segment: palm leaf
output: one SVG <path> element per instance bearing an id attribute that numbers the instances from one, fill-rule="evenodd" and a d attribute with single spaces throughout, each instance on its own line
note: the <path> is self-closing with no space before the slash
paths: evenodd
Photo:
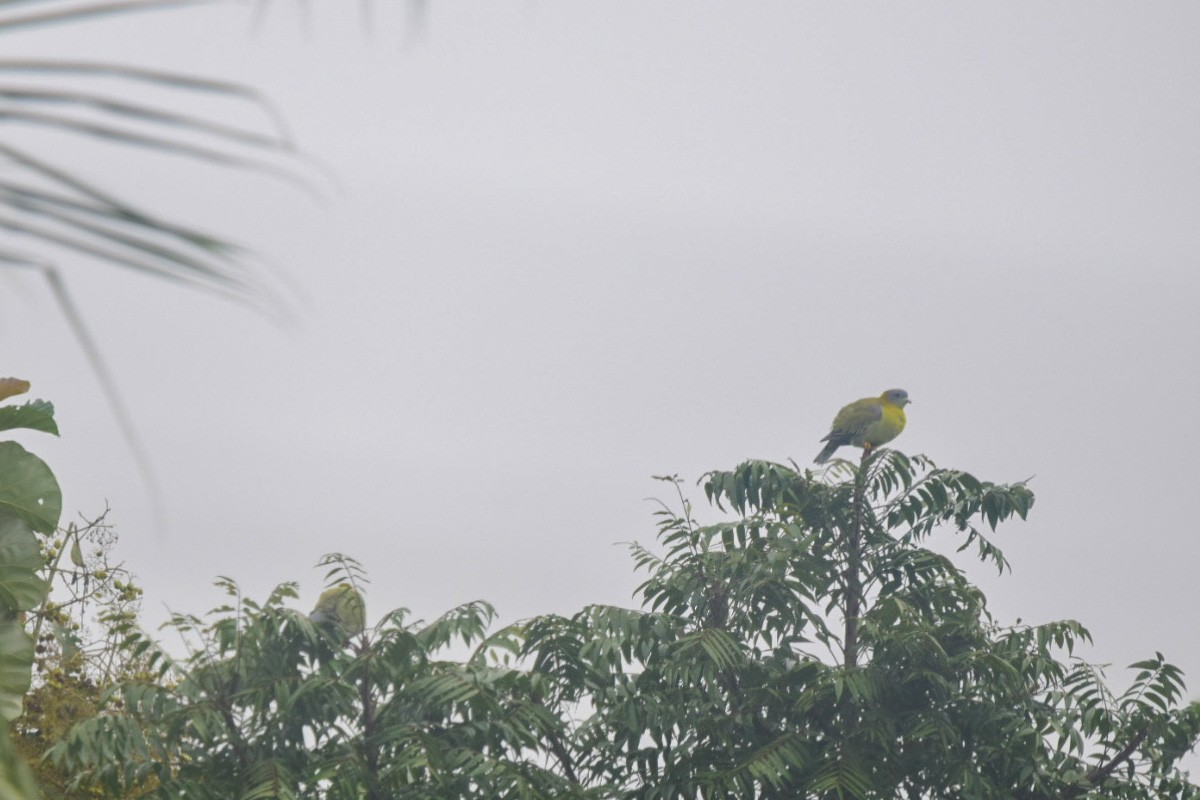
<path id="1" fill-rule="evenodd" d="M 213 3 L 218 0 L 113 0 L 109 2 L 66 3 L 53 0 L 7 0 L 0 3 L 0 31 L 77 21 L 137 11 L 145 11 Z M 10 13 L 8 7 L 22 5 L 49 6 L 46 10 Z"/>
<path id="2" fill-rule="evenodd" d="M 30 152 L 0 135 L 0 234 L 0 265 L 39 271 L 98 379 L 136 461 L 161 523 L 163 510 L 150 462 L 112 375 L 68 288 L 64 268 L 80 256 L 207 291 L 224 298 L 258 306 L 271 296 L 238 261 L 244 251 L 221 238 L 138 209 L 135 203 L 99 187 L 93 180 L 59 164 L 44 152 Z M 279 115 L 257 91 L 228 82 L 112 62 L 25 58 L 0 60 L 0 122 L 16 127 L 49 129 L 95 142 L 97 147 L 113 144 L 166 153 L 192 160 L 259 172 L 307 187 L 294 168 L 299 156 Z M 78 21 L 128 12 L 186 6 L 212 0 L 113 0 L 109 2 L 64 2 L 60 0 L 0 0 L 0 36 L 40 25 Z M 263 117 L 259 127 L 237 126 L 223 120 L 234 115 L 200 116 L 179 108 L 200 95 L 258 109 Z M 126 99 L 135 89 L 161 98 L 152 102 Z M 93 88 L 104 83 L 115 84 L 115 93 Z"/>

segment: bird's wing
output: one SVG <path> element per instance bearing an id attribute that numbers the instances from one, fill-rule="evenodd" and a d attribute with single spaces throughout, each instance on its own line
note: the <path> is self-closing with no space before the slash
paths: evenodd
<path id="1" fill-rule="evenodd" d="M 832 426 L 834 434 L 847 434 L 852 435 L 862 431 L 882 418 L 882 402 L 877 398 L 864 398 L 845 406 L 836 416 Z"/>

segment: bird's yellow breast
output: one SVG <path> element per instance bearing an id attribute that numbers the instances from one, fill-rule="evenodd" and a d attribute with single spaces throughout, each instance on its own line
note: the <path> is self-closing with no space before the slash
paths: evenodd
<path id="1" fill-rule="evenodd" d="M 881 414 L 880 419 L 868 425 L 854 436 L 851 442 L 854 446 L 862 447 L 868 445 L 873 448 L 893 440 L 903 431 L 906 424 L 906 417 L 902 406 L 896 404 L 884 402 L 881 406 Z"/>

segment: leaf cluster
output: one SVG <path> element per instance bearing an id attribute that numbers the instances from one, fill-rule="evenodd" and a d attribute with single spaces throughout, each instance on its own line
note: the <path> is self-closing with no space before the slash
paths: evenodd
<path id="1" fill-rule="evenodd" d="M 132 634 L 125 646 L 141 650 L 158 671 L 153 680 L 128 682 L 112 690 L 120 696 L 121 713 L 102 715 L 78 725 L 50 755 L 59 768 L 76 776 L 76 784 L 116 797 L 274 798 L 278 797 L 365 798 L 557 797 L 567 781 L 541 765 L 536 755 L 550 715 L 534 698 L 533 679 L 527 672 L 499 665 L 489 652 L 512 649 L 511 634 L 485 635 L 495 612 L 485 603 L 468 603 L 429 623 L 409 623 L 403 610 L 394 611 L 346 643 L 343 632 L 319 625 L 284 604 L 297 595 L 295 585 L 281 585 L 262 603 L 245 598 L 232 580 L 218 582 L 231 600 L 203 618 L 177 613 L 168 626 L 192 644 L 189 656 L 176 661 L 148 637 Z M 445 658 L 447 649 L 466 646 L 476 650 L 466 661 Z M 337 557 L 347 570 L 358 569 L 353 560 Z"/>
<path id="2" fill-rule="evenodd" d="M 44 564 L 40 537 L 55 533 L 61 515 L 62 495 L 56 478 L 46 463 L 14 441 L 0 441 L 0 720 L 5 726 L 22 714 L 22 701 L 31 684 L 34 659 L 34 640 L 25 629 L 26 614 L 42 605 L 50 585 L 41 574 Z M 14 749 L 5 730 L 0 739 L 0 796 L 17 800 L 36 796 L 31 775 Z M 0 430 L 28 429 L 58 435 L 52 404 L 36 399 L 24 405 L 0 405 Z M 14 378 L 0 378 L 0 402 L 27 391 L 30 383 Z"/>
<path id="3" fill-rule="evenodd" d="M 1095 668 L 1074 656 L 1076 644 L 1090 640 L 1084 627 L 1070 621 L 1027 627 L 1001 627 L 988 613 L 984 596 L 949 559 L 921 544 L 943 529 L 987 563 L 1006 569 L 1005 557 L 989 537 L 1002 522 L 1029 513 L 1034 495 L 1024 483 L 995 484 L 892 451 L 881 451 L 857 467 L 842 462 L 818 476 L 780 463 L 750 462 L 704 477 L 704 496 L 728 518 L 699 524 L 677 478 L 666 478 L 677 500 L 658 509 L 660 551 L 633 544 L 634 562 L 646 572 L 639 609 L 592 607 L 570 618 L 542 618 L 529 625 L 523 651 L 549 680 L 564 722 L 572 708 L 584 718 L 568 725 L 568 752 L 581 785 L 616 788 L 620 797 L 1050 798 L 1103 792 L 1112 797 L 1196 797 L 1177 761 L 1196 741 L 1195 710 L 1181 707 L 1179 671 L 1159 659 L 1141 664 L 1133 686 L 1114 701 L 1101 704 Z"/>
<path id="4" fill-rule="evenodd" d="M 1119 690 L 1075 652 L 1090 636 L 1076 621 L 1005 627 L 992 618 L 983 595 L 951 559 L 924 546 L 931 536 L 950 535 L 984 562 L 1005 570 L 1007 562 L 992 539 L 1004 521 L 1027 516 L 1034 499 L 1026 483 L 997 484 L 892 451 L 879 451 L 857 465 L 840 462 L 817 474 L 788 465 L 752 461 L 704 476 L 703 491 L 718 518 L 701 522 L 678 478 L 663 478 L 675 496 L 657 508 L 658 546 L 630 545 L 635 566 L 644 574 L 636 607 L 590 606 L 572 615 L 545 615 L 491 632 L 495 612 L 486 603 L 469 603 L 430 623 L 410 622 L 400 609 L 367 628 L 320 625 L 286 606 L 296 587 L 283 585 L 262 604 L 244 598 L 230 579 L 220 582 L 231 600 L 204 619 L 177 615 L 170 626 L 192 642 L 189 657 L 175 661 L 147 636 L 133 633 L 126 643 L 159 669 L 153 679 L 121 684 L 119 709 L 77 725 L 51 755 L 83 787 L 115 797 L 495 798 L 747 798 L 1015 800 L 1098 797 L 1135 799 L 1200 797 L 1178 763 L 1200 736 L 1199 707 L 1183 704 L 1182 675 L 1160 655 L 1135 664 L 1131 685 Z M 344 584 L 359 592 L 366 582 L 358 563 L 336 554 L 325 560 L 331 592 Z"/>

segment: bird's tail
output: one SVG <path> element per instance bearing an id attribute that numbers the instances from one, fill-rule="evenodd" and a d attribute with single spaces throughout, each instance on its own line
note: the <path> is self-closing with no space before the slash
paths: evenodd
<path id="1" fill-rule="evenodd" d="M 814 460 L 818 464 L 824 464 L 832 457 L 836 450 L 840 447 L 842 443 L 835 441 L 830 441 L 825 446 L 818 454 Z"/>

